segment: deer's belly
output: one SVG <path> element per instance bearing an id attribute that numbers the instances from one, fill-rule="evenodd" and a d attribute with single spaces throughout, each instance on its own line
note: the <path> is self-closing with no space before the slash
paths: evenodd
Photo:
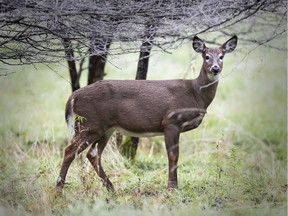
<path id="1" fill-rule="evenodd" d="M 113 130 L 115 130 L 122 134 L 127 136 L 140 137 L 147 137 L 160 136 L 164 134 L 161 132 L 139 132 L 141 133 L 137 132 L 129 131 L 120 127 L 113 127 Z"/>

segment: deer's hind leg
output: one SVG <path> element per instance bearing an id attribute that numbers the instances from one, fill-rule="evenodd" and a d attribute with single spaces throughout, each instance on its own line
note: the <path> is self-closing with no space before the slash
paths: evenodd
<path id="1" fill-rule="evenodd" d="M 76 157 L 78 155 L 84 150 L 95 140 L 97 136 L 93 135 L 89 135 L 91 136 L 88 136 L 83 139 L 80 138 L 80 136 L 75 136 L 71 141 L 69 145 L 65 148 L 63 161 L 62 164 L 59 176 L 57 179 L 57 181 L 56 188 L 61 189 L 63 188 L 68 170 L 71 164 Z"/>
<path id="2" fill-rule="evenodd" d="M 112 183 L 111 182 L 103 169 L 101 163 L 101 156 L 104 149 L 108 141 L 110 136 L 105 135 L 98 140 L 99 141 L 94 142 L 87 153 L 87 157 L 90 162 L 98 175 L 101 179 L 104 185 L 107 189 L 109 191 L 114 192 L 115 190 Z"/>

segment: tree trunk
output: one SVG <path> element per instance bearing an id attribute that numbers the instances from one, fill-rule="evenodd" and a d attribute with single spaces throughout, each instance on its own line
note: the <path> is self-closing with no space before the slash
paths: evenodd
<path id="1" fill-rule="evenodd" d="M 148 41 L 144 41 L 141 46 L 141 48 L 138 63 L 137 69 L 136 80 L 146 80 L 147 76 L 149 61 L 150 54 L 151 50 L 152 47 L 150 42 Z"/>
<path id="2" fill-rule="evenodd" d="M 99 44 L 95 46 L 103 53 L 99 54 L 93 54 L 89 57 L 89 61 L 88 80 L 88 85 L 93 83 L 99 80 L 103 80 L 105 73 L 104 75 L 104 70 L 106 62 L 107 54 L 108 54 L 108 50 L 111 44 L 111 41 L 108 41 L 105 45 L 101 45 Z M 90 48 L 90 53 L 92 53 L 91 49 Z"/>
<path id="3" fill-rule="evenodd" d="M 74 58 L 74 54 L 71 41 L 68 39 L 64 38 L 63 41 L 63 45 L 65 49 L 65 54 L 68 65 L 69 73 L 70 74 L 71 86 L 73 92 L 80 88 L 79 79 L 77 72 L 76 65 Z"/>

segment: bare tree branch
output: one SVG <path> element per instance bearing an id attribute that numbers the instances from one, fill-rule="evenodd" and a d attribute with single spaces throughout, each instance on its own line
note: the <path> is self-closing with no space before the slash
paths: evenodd
<path id="1" fill-rule="evenodd" d="M 3 0 L 0 4 L 0 58 L 2 62 L 10 64 L 25 64 L 58 62 L 66 59 L 65 49 L 62 42 L 64 38 L 72 42 L 74 54 L 73 60 L 81 60 L 88 49 L 87 57 L 92 55 L 106 56 L 108 51 L 103 48 L 108 41 L 113 41 L 114 45 L 109 48 L 109 55 L 138 52 L 145 34 L 145 26 L 147 22 L 156 23 L 153 27 L 153 50 L 166 51 L 177 46 L 194 35 L 214 31 L 230 34 L 236 34 L 241 36 L 241 40 L 250 44 L 255 43 L 279 49 L 284 48 L 276 44 L 270 45 L 272 41 L 287 34 L 287 8 L 285 0 L 224 0 L 220 1 L 208 0 L 145 0 L 119 0 L 115 1 L 81 0 L 28 0 L 24 1 L 10 0 Z M 11 59 L 16 61 L 11 63 Z"/>

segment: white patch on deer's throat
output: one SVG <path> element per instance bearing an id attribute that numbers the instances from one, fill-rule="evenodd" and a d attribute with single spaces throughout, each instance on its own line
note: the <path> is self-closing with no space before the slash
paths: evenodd
<path id="1" fill-rule="evenodd" d="M 209 80 L 211 81 L 215 81 L 220 80 L 220 73 L 216 74 L 218 75 L 211 74 L 213 73 L 208 73 L 207 75 Z"/>

